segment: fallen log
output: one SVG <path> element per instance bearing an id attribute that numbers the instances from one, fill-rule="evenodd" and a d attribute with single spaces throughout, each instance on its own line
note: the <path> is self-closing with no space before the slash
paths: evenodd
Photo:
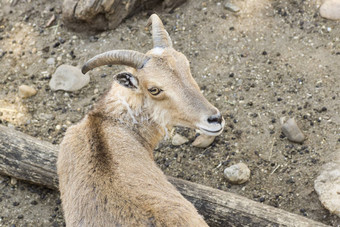
<path id="1" fill-rule="evenodd" d="M 108 0 L 64 0 L 63 5 L 63 19 L 66 25 L 71 28 L 77 30 L 91 29 L 94 30 L 101 30 L 114 29 L 125 19 L 139 12 L 139 11 L 152 10 L 159 5 L 162 5 L 163 10 L 169 12 L 185 2 L 187 0 L 128 0 L 130 1 L 122 0 L 114 0 L 116 1 Z"/>
<path id="2" fill-rule="evenodd" d="M 210 226 L 316 226 L 321 227 L 326 225 L 286 211 L 253 201 L 238 195 L 172 177 L 169 177 L 169 181 L 178 188 L 179 191 L 191 202 L 192 202 L 205 219 Z M 33 183 L 43 185 L 49 188 L 58 190 L 58 179 L 56 171 L 56 163 L 58 147 L 47 142 L 42 141 L 28 135 L 0 125 L 0 173 Z"/>

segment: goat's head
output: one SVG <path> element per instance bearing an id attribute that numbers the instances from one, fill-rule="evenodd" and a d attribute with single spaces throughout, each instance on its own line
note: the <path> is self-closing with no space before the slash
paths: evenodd
<path id="1" fill-rule="evenodd" d="M 157 15 L 153 14 L 148 21 L 148 25 L 152 24 L 152 32 L 154 48 L 145 54 L 134 51 L 126 50 L 116 50 L 103 53 L 92 58 L 82 67 L 82 72 L 85 73 L 97 66 L 118 64 L 132 67 L 134 70 L 130 72 L 121 73 L 115 76 L 116 81 L 123 86 L 134 91 L 138 95 L 142 95 L 145 104 L 153 120 L 164 126 L 182 126 L 199 129 L 205 134 L 217 136 L 223 131 L 224 124 L 224 120 L 217 108 L 210 104 L 201 93 L 199 87 L 191 75 L 189 63 L 186 57 L 172 48 L 172 42 L 160 19 Z"/>

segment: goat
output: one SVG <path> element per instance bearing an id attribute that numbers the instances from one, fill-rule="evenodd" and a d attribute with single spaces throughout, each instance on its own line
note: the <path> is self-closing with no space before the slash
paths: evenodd
<path id="1" fill-rule="evenodd" d="M 96 103 L 91 111 L 77 124 L 68 129 L 62 142 L 60 148 L 57 165 L 62 204 L 67 226 L 184 226 L 189 227 L 208 226 L 192 204 L 183 197 L 167 179 L 153 159 L 153 150 L 165 135 L 167 130 L 174 126 L 183 126 L 201 130 L 205 134 L 216 136 L 220 134 L 223 130 L 225 122 L 219 111 L 205 99 L 191 74 L 188 60 L 183 54 L 174 50 L 172 46 L 172 42 L 159 17 L 154 13 L 148 20 L 148 26 L 152 25 L 152 33 L 154 48 L 144 54 L 136 51 L 126 50 L 113 50 L 98 55 L 89 60 L 81 69 L 84 74 L 96 67 L 104 65 L 122 65 L 129 66 L 128 70 L 114 76 L 114 81 L 110 90 Z"/>

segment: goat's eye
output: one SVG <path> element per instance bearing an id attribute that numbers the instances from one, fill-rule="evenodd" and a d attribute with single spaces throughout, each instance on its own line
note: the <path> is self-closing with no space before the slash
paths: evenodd
<path id="1" fill-rule="evenodd" d="M 147 90 L 151 93 L 151 94 L 155 96 L 159 94 L 162 90 L 156 87 L 153 87 Z"/>

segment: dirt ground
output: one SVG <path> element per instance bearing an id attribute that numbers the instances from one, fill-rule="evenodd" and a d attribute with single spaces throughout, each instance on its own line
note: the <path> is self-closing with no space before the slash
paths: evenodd
<path id="1" fill-rule="evenodd" d="M 261 0 L 255 1 L 249 0 L 233 1 L 242 9 L 237 15 L 224 8 L 225 1 L 213 0 L 190 0 L 172 13 L 168 14 L 158 11 L 174 43 L 175 49 L 184 53 L 191 62 L 192 73 L 209 101 L 221 110 L 226 121 L 225 131 L 208 149 L 193 148 L 190 143 L 177 147 L 172 146 L 170 140 L 164 140 L 155 151 L 156 161 L 166 174 L 242 195 L 251 199 L 334 226 L 340 226 L 340 218 L 331 214 L 321 205 L 313 186 L 322 165 L 329 161 L 330 154 L 340 148 L 340 23 L 321 18 L 318 12 L 318 3 L 314 0 Z M 91 83 L 77 92 L 51 91 L 48 83 L 57 66 L 64 63 L 79 66 L 96 54 L 112 49 L 130 49 L 145 52 L 152 47 L 151 37 L 145 26 L 149 13 L 141 13 L 125 21 L 115 31 L 76 33 L 65 28 L 61 19 L 61 1 L 20 1 L 12 8 L 6 0 L 0 0 L 0 123 L 55 144 L 60 143 L 66 129 L 85 115 L 100 95 L 108 89 L 113 75 L 123 69 L 119 67 L 104 67 L 91 73 Z M 0 226 L 64 226 L 58 192 L 12 179 L 6 176 L 0 176 Z M 239 162 L 245 162 L 251 170 L 251 180 L 241 185 L 230 185 L 223 176 L 223 168 Z M 294 117 L 308 139 L 301 145 L 290 142 L 281 134 L 280 121 L 282 117 Z M 24 84 L 34 87 L 38 91 L 36 95 L 27 99 L 18 99 L 18 86 Z M 193 141 L 195 137 L 195 131 L 178 127 L 177 132 Z M 54 13 L 57 22 L 48 28 L 44 27 Z M 56 64 L 47 64 L 48 58 L 54 58 Z"/>

